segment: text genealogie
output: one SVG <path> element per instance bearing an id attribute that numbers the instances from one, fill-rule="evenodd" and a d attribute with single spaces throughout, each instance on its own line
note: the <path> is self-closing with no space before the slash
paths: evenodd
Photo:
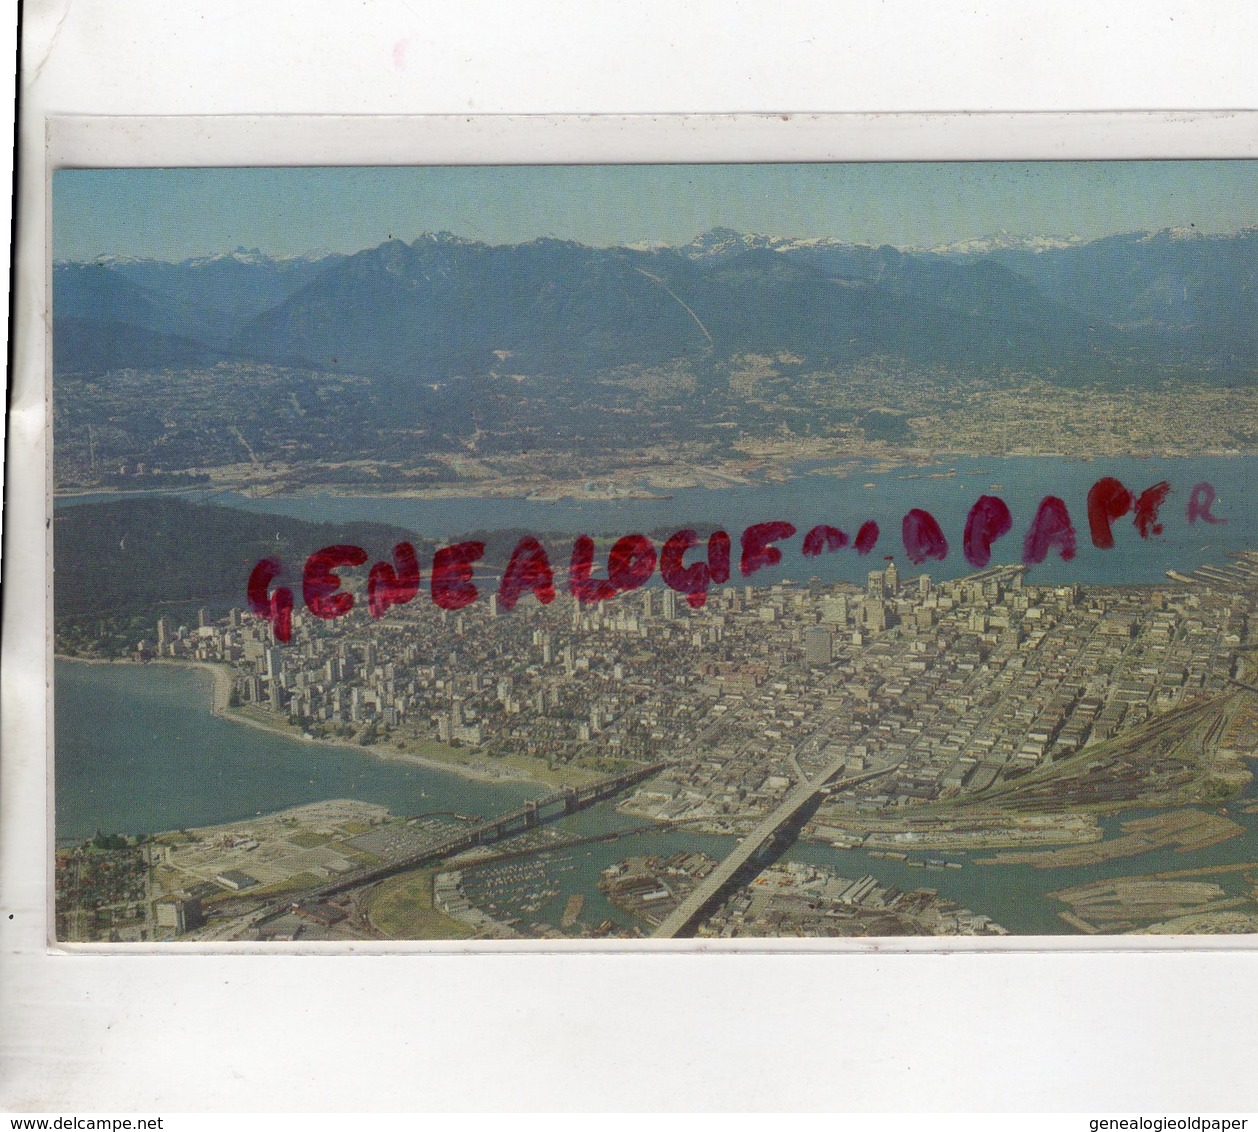
<path id="1" fill-rule="evenodd" d="M 681 529 L 665 540 L 658 551 L 649 537 L 635 533 L 618 538 L 608 552 L 605 577 L 595 577 L 595 543 L 587 534 L 574 539 L 567 570 L 567 588 L 579 603 L 593 604 L 642 587 L 658 570 L 664 584 L 683 595 L 692 609 L 704 607 L 710 587 L 728 582 L 731 572 L 732 539 L 723 529 L 702 538 L 694 529 Z M 1165 480 L 1135 494 L 1112 476 L 1094 482 L 1087 495 L 1088 530 L 1093 545 L 1102 551 L 1114 548 L 1113 524 L 1129 514 L 1141 539 L 1162 534 L 1161 510 L 1172 489 Z M 353 609 L 355 597 L 343 589 L 338 569 L 363 566 L 370 557 L 362 547 L 338 543 L 318 550 L 307 558 L 301 577 L 302 598 L 311 615 L 332 621 Z M 432 603 L 445 610 L 461 610 L 481 597 L 473 569 L 486 552 L 483 542 L 465 541 L 436 550 L 428 576 Z M 545 547 L 534 536 L 524 536 L 514 548 L 495 595 L 500 606 L 509 612 L 529 592 L 546 605 L 556 597 L 554 569 Z M 410 542 L 400 542 L 392 548 L 392 562 L 375 562 L 366 581 L 368 611 L 374 619 L 418 596 L 423 580 L 419 557 Z M 1075 558 L 1078 537 L 1065 501 L 1048 494 L 1042 498 L 1023 537 L 1022 563 L 1033 567 L 1055 554 L 1065 562 Z M 249 610 L 270 623 L 277 641 L 290 640 L 294 599 L 290 586 L 271 587 L 286 571 L 279 559 L 267 558 L 256 563 L 247 582 Z M 968 564 L 981 570 L 991 562 L 993 545 L 1013 530 L 1013 514 L 999 496 L 981 495 L 967 513 L 961 550 Z M 745 579 L 782 561 L 781 544 L 795 537 L 797 526 L 783 520 L 750 525 L 740 534 L 738 570 Z M 928 511 L 914 507 L 902 517 L 901 536 L 905 555 L 914 565 L 946 560 L 951 547 L 939 521 Z M 881 537 L 878 523 L 865 521 L 852 538 L 837 526 L 815 525 L 803 535 L 801 551 L 806 558 L 850 548 L 858 555 L 869 555 Z M 1217 496 L 1209 482 L 1193 485 L 1184 511 L 1188 524 L 1226 522 L 1211 512 Z"/>

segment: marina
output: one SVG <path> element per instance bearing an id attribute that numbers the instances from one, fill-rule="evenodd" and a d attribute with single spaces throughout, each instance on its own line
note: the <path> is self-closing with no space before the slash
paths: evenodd
<path id="1" fill-rule="evenodd" d="M 79 798 L 59 792 L 59 812 L 75 815 L 83 837 L 97 827 L 143 832 L 243 819 L 297 804 L 344 796 L 384 804 L 395 814 L 450 810 L 466 816 L 489 816 L 545 789 L 479 782 L 432 770 L 383 763 L 360 751 L 319 748 L 314 762 L 310 745 L 211 716 L 207 681 L 195 670 L 117 665 L 84 665 L 58 661 L 60 698 L 58 718 L 65 744 L 58 784 L 77 782 L 76 758 L 91 757 L 91 790 Z M 1068 887 L 1123 875 L 1165 873 L 1185 869 L 1185 860 L 1170 845 L 1103 862 L 1041 869 L 1025 863 L 972 867 L 972 854 L 952 853 L 927 874 L 925 858 L 915 862 L 900 850 L 848 848 L 802 840 L 789 847 L 783 859 L 819 864 L 845 875 L 867 873 L 907 891 L 922 887 L 925 874 L 942 894 L 1023 934 L 1057 934 L 1079 930 L 1058 916 L 1061 905 L 1050 894 Z M 561 820 L 551 829 L 573 845 L 550 847 L 542 870 L 530 865 L 523 903 L 534 910 L 515 909 L 510 918 L 547 924 L 558 932 L 570 895 L 586 896 L 576 922 L 592 930 L 609 919 L 629 930 L 644 922 L 609 903 L 597 888 L 601 873 L 628 857 L 688 852 L 724 859 L 737 839 L 645 824 L 605 802 Z M 1203 846 L 1190 860 L 1231 897 L 1245 890 L 1243 863 L 1251 861 L 1258 834 L 1257 792 L 1253 780 L 1229 808 L 1227 819 L 1245 829 L 1246 834 Z M 238 796 L 216 792 L 205 798 L 164 785 L 170 749 L 183 749 L 204 766 L 197 779 L 207 784 L 238 783 Z M 115 718 L 132 721 L 129 741 L 110 743 L 110 722 L 93 709 L 104 694 L 116 705 Z M 1147 810 L 1102 819 L 1107 838 L 1123 837 L 1122 822 L 1160 816 Z M 515 840 L 507 840 L 497 851 L 516 852 Z M 150 736 L 154 749 L 135 741 L 135 735 Z M 105 787 L 120 780 L 125 787 L 114 793 Z M 1181 820 L 1167 828 L 1187 828 Z"/>

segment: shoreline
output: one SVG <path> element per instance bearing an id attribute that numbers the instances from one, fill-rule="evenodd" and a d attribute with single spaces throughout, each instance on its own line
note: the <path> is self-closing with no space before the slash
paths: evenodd
<path id="1" fill-rule="evenodd" d="M 372 757 L 382 761 L 402 763 L 453 774 L 459 777 L 493 785 L 519 784 L 549 787 L 550 783 L 520 770 L 499 774 L 455 763 L 448 763 L 434 757 L 421 755 L 378 744 L 361 745 L 340 740 L 310 737 L 227 708 L 220 716 L 224 719 L 291 740 L 301 745 L 326 747 Z"/>
<path id="2" fill-rule="evenodd" d="M 805 476 L 822 475 L 845 480 L 863 475 L 884 475 L 910 468 L 926 468 L 964 459 L 997 460 L 1051 459 L 1090 462 L 1106 459 L 1150 459 L 1168 460 L 1254 458 L 1258 451 L 1208 450 L 1191 454 L 1165 449 L 1136 452 L 990 452 L 893 449 L 863 453 L 835 452 L 784 462 L 751 458 L 752 469 L 742 461 L 705 468 L 681 467 L 671 471 L 659 470 L 655 481 L 589 491 L 575 485 L 504 476 L 455 482 L 436 487 L 399 486 L 383 490 L 369 490 L 366 485 L 333 483 L 263 486 L 247 483 L 219 483 L 193 487 L 73 488 L 53 490 L 52 501 L 90 501 L 98 497 L 125 498 L 237 494 L 253 499 L 344 499 L 367 498 L 383 501 L 434 502 L 475 499 L 551 504 L 637 502 L 673 499 L 678 491 L 714 491 L 779 484 Z M 597 478 L 615 485 L 615 471 Z"/>
<path id="3" fill-rule="evenodd" d="M 158 659 L 147 663 L 163 665 L 169 667 L 197 669 L 208 673 L 212 679 L 210 715 L 220 718 L 232 718 L 229 706 L 233 683 L 230 672 L 225 666 L 201 661 L 183 661 L 171 659 Z"/>
<path id="4" fill-rule="evenodd" d="M 500 774 L 376 744 L 365 745 L 353 744 L 340 740 L 323 739 L 294 734 L 291 730 L 245 715 L 229 706 L 232 680 L 228 666 L 204 661 L 190 661 L 165 658 L 144 662 L 149 665 L 205 671 L 212 679 L 210 712 L 213 716 L 269 733 L 301 745 L 328 747 L 389 762 L 398 762 L 447 773 L 469 780 L 494 785 L 534 785 L 549 788 L 554 784 L 513 767 Z M 65 654 L 54 654 L 54 659 L 76 664 L 134 666 L 137 662 L 129 660 L 70 656 Z"/>

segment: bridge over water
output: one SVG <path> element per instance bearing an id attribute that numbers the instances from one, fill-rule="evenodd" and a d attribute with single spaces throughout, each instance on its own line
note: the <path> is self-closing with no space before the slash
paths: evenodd
<path id="1" fill-rule="evenodd" d="M 718 898 L 745 866 L 792 820 L 811 802 L 824 792 L 844 788 L 888 773 L 897 767 L 896 763 L 828 784 L 829 780 L 842 769 L 846 756 L 838 755 L 818 775 L 803 781 L 790 790 L 782 803 L 747 835 L 660 925 L 652 934 L 652 938 L 669 939 L 688 934 L 703 914 Z"/>
<path id="2" fill-rule="evenodd" d="M 527 800 L 519 807 L 457 831 L 449 837 L 407 855 L 350 871 L 323 886 L 299 894 L 302 901 L 321 900 L 341 892 L 368 884 L 479 845 L 489 844 L 528 830 L 542 823 L 579 810 L 610 797 L 624 789 L 662 770 L 668 764 L 658 762 L 594 781 L 579 787 L 567 787 L 540 798 Z M 263 918 L 286 911 L 293 900 L 290 896 L 269 905 Z"/>

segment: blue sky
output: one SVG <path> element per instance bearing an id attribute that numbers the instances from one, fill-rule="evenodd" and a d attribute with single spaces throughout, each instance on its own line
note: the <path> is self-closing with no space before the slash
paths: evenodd
<path id="1" fill-rule="evenodd" d="M 466 166 L 454 167 L 59 170 L 54 177 L 53 255 L 58 260 L 123 254 L 174 260 L 245 246 L 279 256 L 322 249 L 349 253 L 393 237 L 410 240 L 422 232 L 445 230 L 496 244 L 552 236 L 595 245 L 635 242 L 683 243 L 715 225 L 779 235 L 828 236 L 850 241 L 926 246 L 1005 231 L 1017 235 L 1071 235 L 1093 238 L 1118 232 L 1192 225 L 1205 232 L 1227 232 L 1258 224 L 1258 161 L 1223 161 L 613 166 Z"/>

